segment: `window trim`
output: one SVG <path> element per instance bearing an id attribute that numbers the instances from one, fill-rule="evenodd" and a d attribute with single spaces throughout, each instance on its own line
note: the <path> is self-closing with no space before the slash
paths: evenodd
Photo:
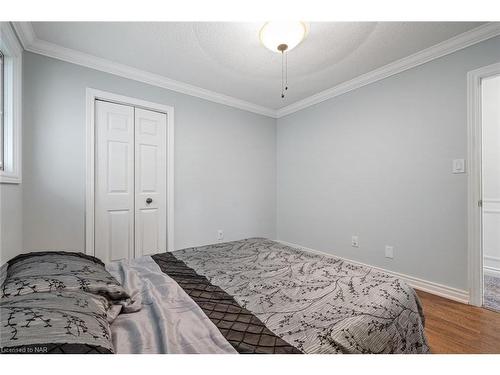
<path id="1" fill-rule="evenodd" d="M 0 171 L 0 183 L 11 183 L 18 184 L 22 182 L 21 145 L 21 140 L 22 132 L 21 128 L 22 120 L 22 47 L 10 23 L 6 22 L 0 22 L 0 49 L 4 56 L 4 140 L 4 169 Z"/>
<path id="2" fill-rule="evenodd" d="M 4 73 L 4 55 L 0 48 L 0 171 L 4 171 L 4 85 L 5 87 L 4 80 L 5 80 Z"/>

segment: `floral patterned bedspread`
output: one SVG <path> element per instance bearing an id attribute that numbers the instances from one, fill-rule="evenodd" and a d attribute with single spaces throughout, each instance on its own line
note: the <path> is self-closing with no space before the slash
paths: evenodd
<path id="1" fill-rule="evenodd" d="M 354 264 L 333 256 L 324 256 L 299 250 L 261 237 L 243 240 L 175 251 L 174 256 L 235 298 L 238 303 L 256 316 L 273 332 L 287 342 L 306 353 L 428 353 L 429 349 L 424 332 L 424 315 L 415 291 L 400 279 L 374 269 Z"/>

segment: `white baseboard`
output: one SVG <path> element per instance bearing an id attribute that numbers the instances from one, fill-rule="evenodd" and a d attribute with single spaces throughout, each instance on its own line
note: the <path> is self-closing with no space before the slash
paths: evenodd
<path id="1" fill-rule="evenodd" d="M 429 281 L 421 279 L 411 276 L 395 272 L 385 269 L 366 264 L 360 262 L 330 254 L 317 250 L 308 248 L 297 244 L 291 243 L 285 241 L 277 240 L 281 244 L 313 253 L 325 256 L 329 256 L 339 258 L 354 264 L 372 268 L 378 271 L 384 272 L 403 280 L 409 285 L 414 288 L 423 291 L 459 302 L 467 304 L 469 303 L 469 293 L 466 291 Z"/>
<path id="2" fill-rule="evenodd" d="M 490 276 L 500 278 L 500 269 L 492 267 L 484 266 L 484 274 Z"/>
<path id="3" fill-rule="evenodd" d="M 483 264 L 484 268 L 490 268 L 500 270 L 500 259 L 499 257 L 487 255 L 485 253 Z"/>

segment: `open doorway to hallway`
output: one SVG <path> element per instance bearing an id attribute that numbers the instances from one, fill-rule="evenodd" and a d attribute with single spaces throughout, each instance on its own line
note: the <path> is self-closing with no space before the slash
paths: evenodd
<path id="1" fill-rule="evenodd" d="M 482 79 L 481 92 L 482 146 L 482 193 L 483 201 L 482 218 L 483 228 L 482 232 L 483 254 L 483 273 L 484 277 L 483 296 L 483 305 L 488 308 L 500 311 L 500 75 Z"/>

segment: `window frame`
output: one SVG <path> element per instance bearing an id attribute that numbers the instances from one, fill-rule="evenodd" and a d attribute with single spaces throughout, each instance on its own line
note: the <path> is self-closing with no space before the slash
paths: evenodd
<path id="1" fill-rule="evenodd" d="M 0 50 L 3 54 L 3 71 L 4 75 L 3 84 L 3 139 L 3 169 L 0 170 L 0 183 L 20 184 L 22 180 L 21 165 L 21 137 L 22 133 L 21 129 L 22 91 L 22 55 L 23 49 L 10 23 L 6 22 L 0 22 Z"/>

